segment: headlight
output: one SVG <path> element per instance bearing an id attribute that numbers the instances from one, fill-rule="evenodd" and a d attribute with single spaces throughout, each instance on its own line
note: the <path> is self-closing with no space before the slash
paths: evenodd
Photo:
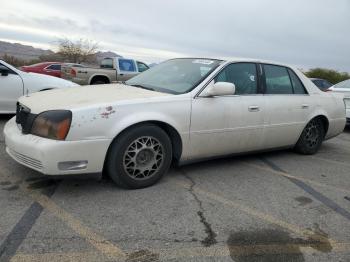
<path id="1" fill-rule="evenodd" d="M 31 129 L 31 134 L 47 138 L 59 140 L 64 140 L 66 137 L 69 131 L 71 123 L 72 115 L 71 111 L 67 110 L 54 110 L 50 111 L 46 111 L 36 116 Z"/>

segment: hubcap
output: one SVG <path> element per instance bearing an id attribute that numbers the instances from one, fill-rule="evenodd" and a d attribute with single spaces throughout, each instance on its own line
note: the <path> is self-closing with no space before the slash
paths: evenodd
<path id="1" fill-rule="evenodd" d="M 123 166 L 126 173 L 132 178 L 138 180 L 142 180 L 147 179 L 151 177 L 159 170 L 162 165 L 164 157 L 163 147 L 159 141 L 155 138 L 146 136 L 138 138 L 131 143 L 126 150 L 123 159 Z"/>
<path id="2" fill-rule="evenodd" d="M 305 140 L 307 144 L 309 147 L 313 147 L 316 146 L 319 140 L 319 131 L 317 125 L 313 120 L 312 122 L 307 125 L 305 132 Z"/>

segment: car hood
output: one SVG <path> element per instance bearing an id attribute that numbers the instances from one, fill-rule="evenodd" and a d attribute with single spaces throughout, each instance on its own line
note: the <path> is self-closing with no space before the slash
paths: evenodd
<path id="1" fill-rule="evenodd" d="M 121 84 L 108 84 L 102 85 L 81 86 L 65 89 L 50 90 L 31 94 L 28 96 L 24 96 L 19 99 L 19 102 L 30 109 L 32 113 L 38 113 L 49 110 L 65 109 L 67 110 L 87 107 L 91 107 L 109 104 L 115 105 L 113 104 L 124 102 L 131 102 L 131 100 L 151 98 L 166 96 L 173 96 L 170 94 L 157 92 L 125 85 Z"/>
<path id="2" fill-rule="evenodd" d="M 29 72 L 30 73 L 21 71 L 21 76 L 24 80 L 24 82 L 32 83 L 47 88 L 57 88 L 78 86 L 80 86 L 75 83 L 56 77 L 48 75 L 41 74 Z"/>

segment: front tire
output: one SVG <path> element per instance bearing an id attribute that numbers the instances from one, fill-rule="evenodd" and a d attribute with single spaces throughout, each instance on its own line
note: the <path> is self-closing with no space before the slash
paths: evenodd
<path id="1" fill-rule="evenodd" d="M 112 144 L 107 159 L 106 167 L 108 173 L 111 178 L 118 186 L 126 188 L 135 189 L 147 187 L 152 185 L 159 181 L 168 170 L 172 160 L 172 145 L 169 137 L 162 129 L 154 125 L 149 124 L 131 129 L 121 134 Z"/>
<path id="2" fill-rule="evenodd" d="M 313 118 L 307 125 L 304 129 L 296 145 L 295 146 L 295 151 L 302 154 L 308 155 L 315 154 L 319 149 L 322 143 L 325 136 L 325 132 L 324 125 L 321 119 L 317 118 Z"/>

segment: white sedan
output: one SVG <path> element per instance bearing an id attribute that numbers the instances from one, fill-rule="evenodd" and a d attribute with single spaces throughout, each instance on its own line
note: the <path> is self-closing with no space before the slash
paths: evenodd
<path id="1" fill-rule="evenodd" d="M 47 175 L 107 172 L 117 185 L 129 188 L 140 188 L 149 186 L 157 182 L 167 171 L 172 161 L 180 164 L 227 155 L 267 150 L 279 148 L 293 148 L 298 152 L 304 154 L 314 154 L 320 148 L 322 141 L 338 135 L 343 131 L 345 124 L 345 109 L 342 95 L 322 92 L 298 70 L 290 66 L 256 60 L 229 60 L 184 58 L 170 60 L 148 70 L 122 84 L 102 85 L 92 87 L 81 87 L 43 92 L 20 98 L 16 118 L 11 119 L 6 125 L 4 130 L 7 153 L 14 159 L 20 163 Z"/>
<path id="2" fill-rule="evenodd" d="M 77 84 L 65 80 L 50 76 L 40 74 L 32 73 L 28 73 L 21 71 L 1 60 L 0 61 L 0 114 L 8 114 L 16 112 L 16 103 L 19 97 L 30 93 L 52 89 L 70 87 L 77 86 Z"/>
<path id="3" fill-rule="evenodd" d="M 345 99 L 344 99 L 346 107 L 346 114 L 347 124 L 349 124 L 350 126 L 350 79 L 343 81 L 329 88 L 328 90 L 341 93 L 344 94 Z"/>

